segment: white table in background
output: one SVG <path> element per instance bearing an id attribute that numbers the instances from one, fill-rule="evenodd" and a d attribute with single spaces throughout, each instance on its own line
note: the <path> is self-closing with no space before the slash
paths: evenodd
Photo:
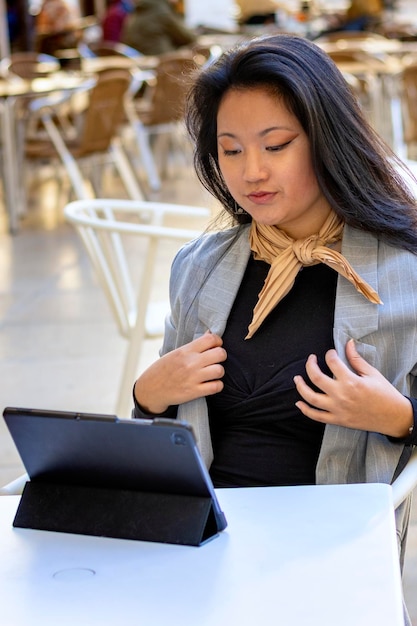
<path id="1" fill-rule="evenodd" d="M 3 626 L 115 626 L 122 623 L 140 626 L 349 626 L 403 626 L 401 585 L 390 486 L 380 485 L 361 485 L 235 489 L 218 491 L 219 500 L 229 522 L 227 530 L 199 548 L 11 528 L 18 501 L 17 495 L 0 497 L 0 615 Z"/>

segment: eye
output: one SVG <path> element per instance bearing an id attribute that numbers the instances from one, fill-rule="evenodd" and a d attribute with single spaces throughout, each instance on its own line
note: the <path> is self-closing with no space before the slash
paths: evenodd
<path id="1" fill-rule="evenodd" d="M 290 141 L 274 146 L 270 146 L 266 147 L 266 150 L 269 151 L 274 152 L 278 152 L 286 148 L 292 141 L 291 139 Z"/>
<path id="2" fill-rule="evenodd" d="M 224 149 L 223 151 L 223 155 L 226 156 L 232 156 L 240 153 L 240 150 L 237 149 L 233 150 L 228 150 Z"/>

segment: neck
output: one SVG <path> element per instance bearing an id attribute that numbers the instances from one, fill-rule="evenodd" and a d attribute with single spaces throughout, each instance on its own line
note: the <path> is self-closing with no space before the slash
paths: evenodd
<path id="1" fill-rule="evenodd" d="M 334 214 L 333 210 L 327 206 L 322 208 L 324 210 L 316 211 L 313 217 L 308 216 L 308 220 L 306 217 L 300 218 L 299 222 L 294 222 L 287 228 L 285 224 L 281 225 L 271 225 L 271 228 L 282 232 L 293 240 L 301 240 L 318 234 L 322 228 Z"/>

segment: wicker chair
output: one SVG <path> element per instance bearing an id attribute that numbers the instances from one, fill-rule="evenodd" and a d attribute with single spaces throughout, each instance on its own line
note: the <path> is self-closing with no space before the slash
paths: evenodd
<path id="1" fill-rule="evenodd" d="M 79 199 L 91 197 L 91 187 L 95 196 L 102 195 L 102 165 L 111 161 L 125 186 L 129 198 L 142 199 L 143 195 L 136 177 L 124 152 L 118 135 L 124 113 L 123 102 L 132 80 L 131 72 L 124 69 L 114 69 L 100 73 L 93 87 L 73 105 L 73 122 L 70 129 L 60 127 L 54 118 L 56 98 L 40 98 L 32 102 L 31 109 L 36 113 L 46 132 L 46 136 L 28 138 L 25 145 L 25 157 L 27 162 L 44 162 L 58 157 L 65 167 L 75 195 Z"/>
<path id="2" fill-rule="evenodd" d="M 155 80 L 148 84 L 141 98 L 132 97 L 125 100 L 125 112 L 133 130 L 141 162 L 146 171 L 150 187 L 154 191 L 159 190 L 161 186 L 161 174 L 164 170 L 170 150 L 169 142 L 176 142 L 184 151 L 186 148 L 182 122 L 184 104 L 189 85 L 190 74 L 197 70 L 196 55 L 192 50 L 185 50 L 160 56 L 155 72 Z M 158 157 L 162 162 L 158 168 L 156 161 Z"/>

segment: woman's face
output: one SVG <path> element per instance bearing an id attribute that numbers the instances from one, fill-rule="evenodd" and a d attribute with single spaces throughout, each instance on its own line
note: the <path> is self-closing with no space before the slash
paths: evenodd
<path id="1" fill-rule="evenodd" d="M 269 225 L 277 225 L 291 237 L 297 239 L 316 233 L 331 210 L 318 185 L 311 161 L 309 141 L 298 119 L 287 109 L 282 100 L 262 88 L 255 88 L 250 90 L 231 90 L 226 93 L 219 107 L 217 121 L 219 165 L 227 187 L 239 206 L 249 213 L 256 222 Z"/>

